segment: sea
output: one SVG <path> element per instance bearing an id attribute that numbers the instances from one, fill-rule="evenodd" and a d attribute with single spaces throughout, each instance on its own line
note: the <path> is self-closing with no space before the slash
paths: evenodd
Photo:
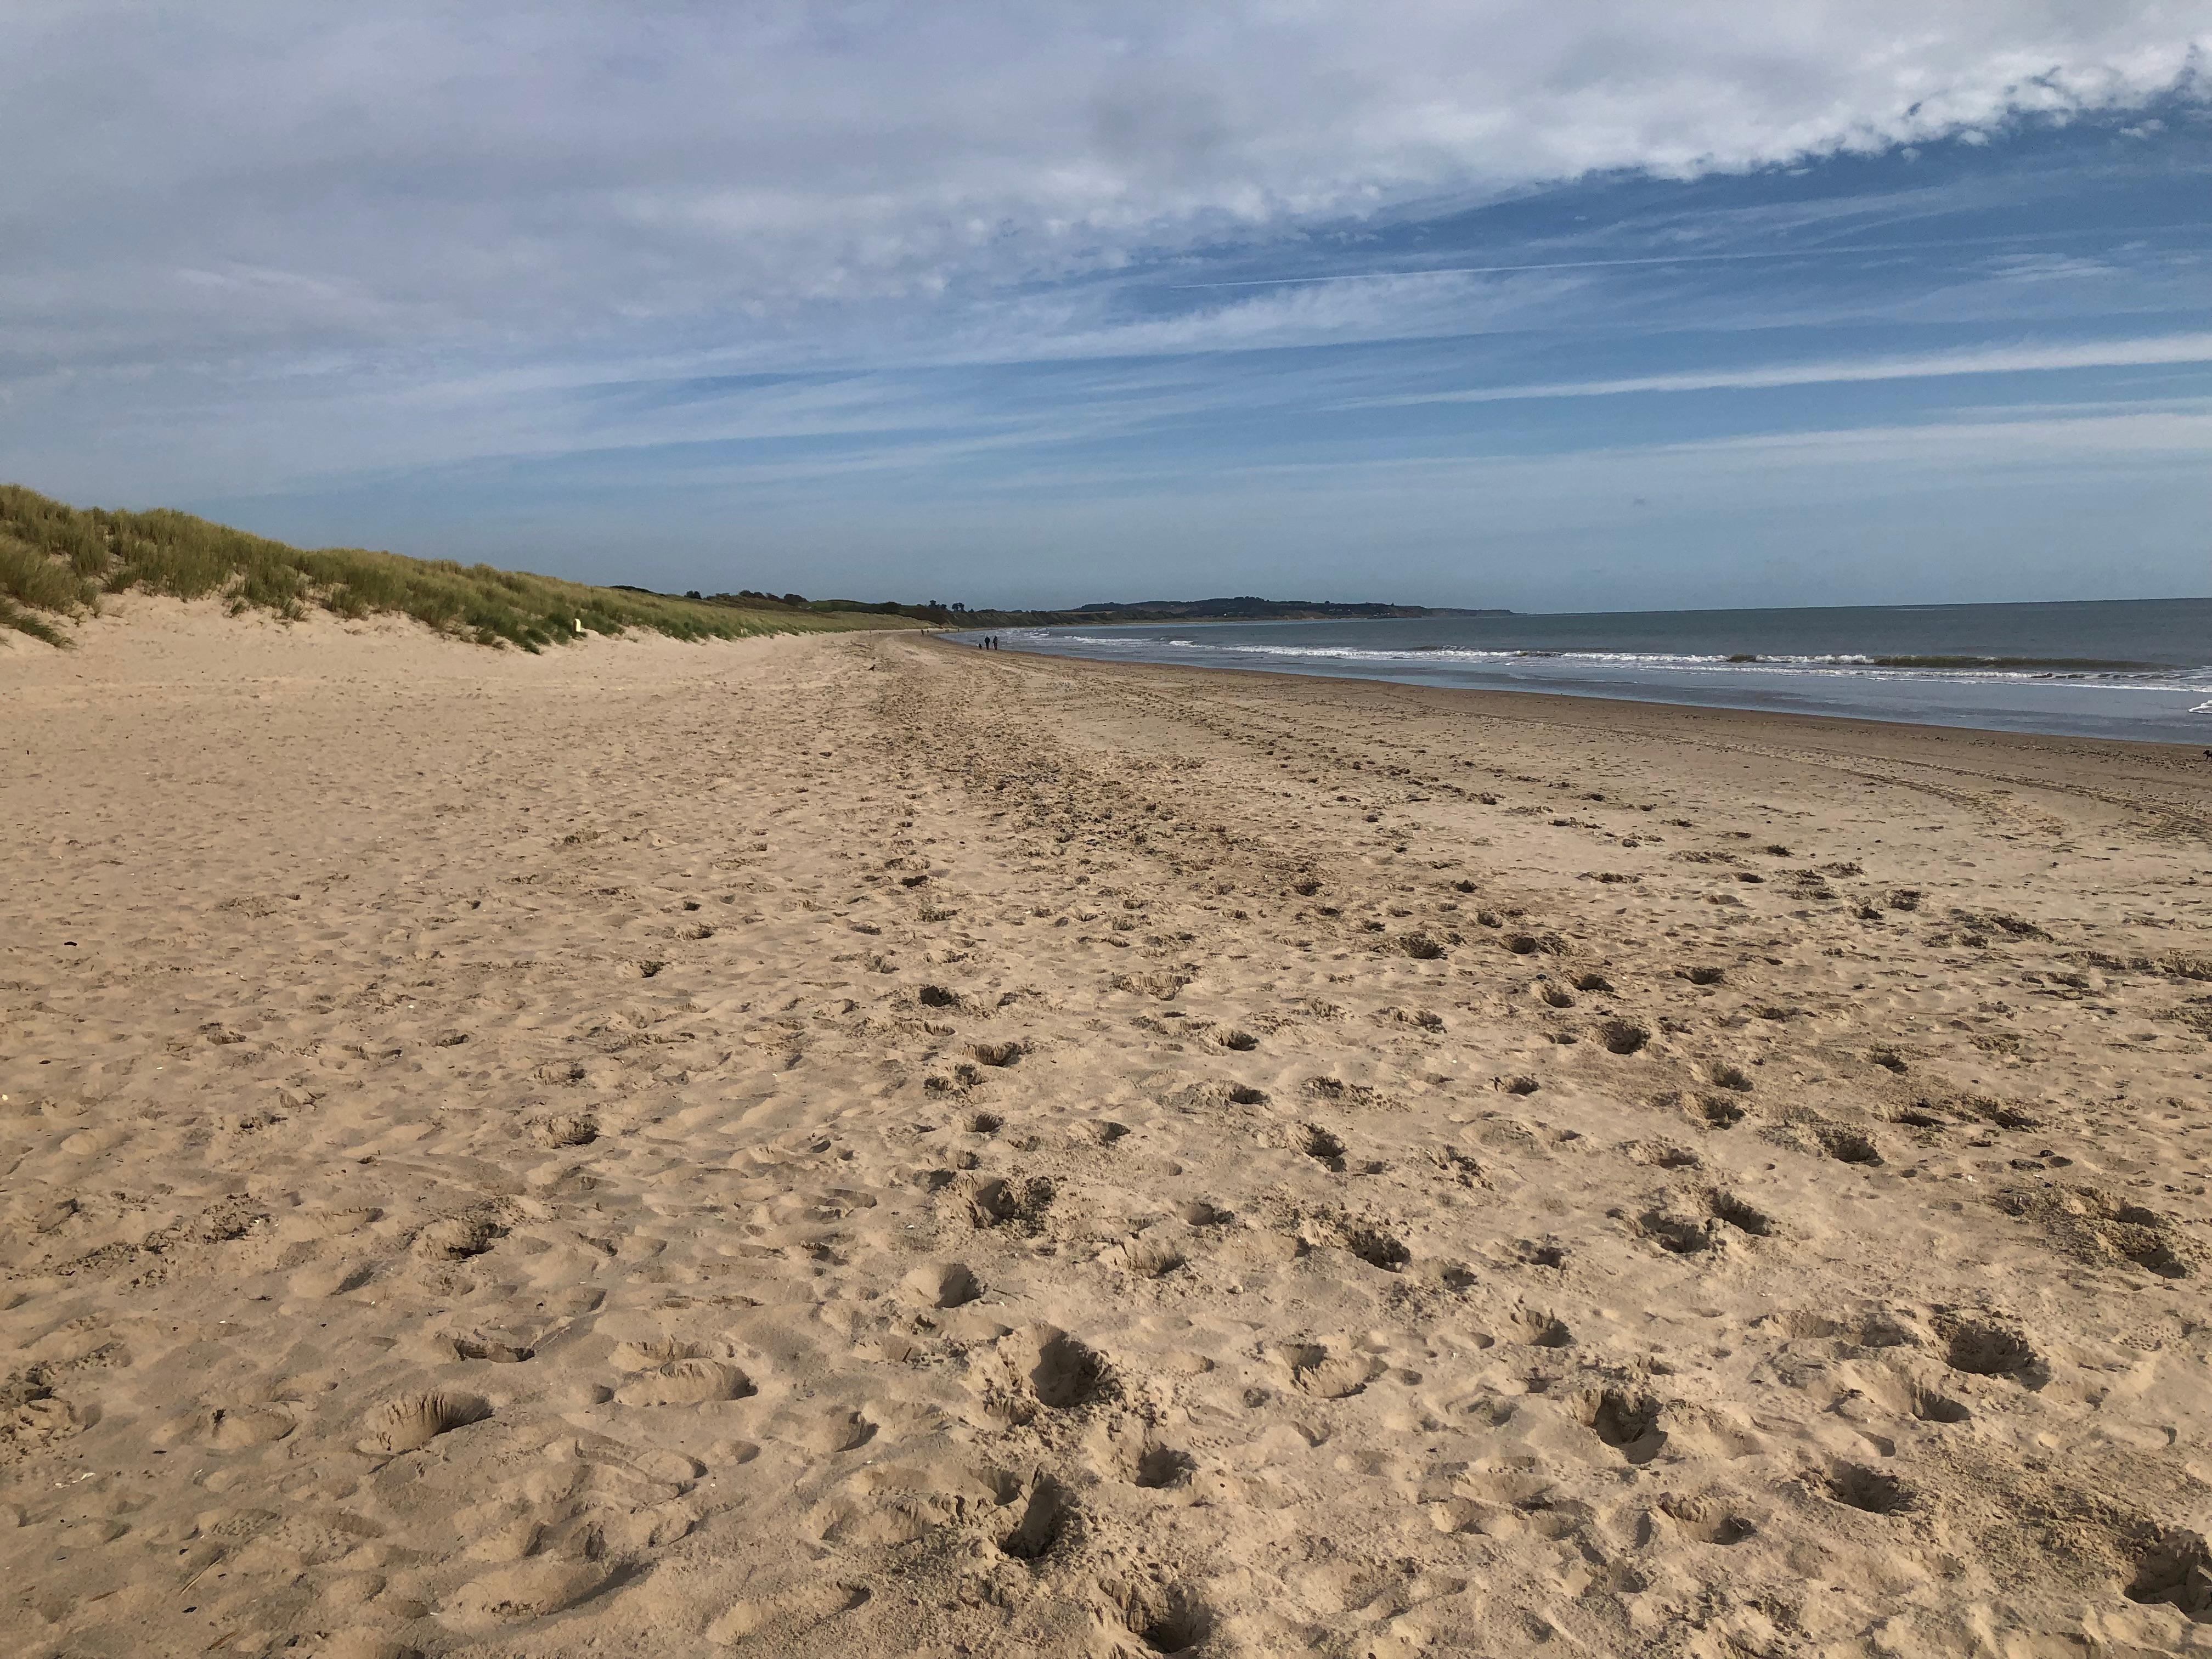
<path id="1" fill-rule="evenodd" d="M 2212 598 L 2162 600 L 1439 617 L 1401 619 L 1016 628 L 999 631 L 1001 648 L 1069 657 L 1559 695 L 2095 738 L 2212 745 Z"/>

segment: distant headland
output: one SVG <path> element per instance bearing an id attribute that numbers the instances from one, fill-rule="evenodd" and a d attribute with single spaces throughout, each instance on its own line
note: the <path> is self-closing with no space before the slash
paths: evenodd
<path id="1" fill-rule="evenodd" d="M 1095 601 L 1065 609 L 1034 610 L 980 607 L 934 600 L 920 603 L 860 601 L 847 599 L 812 600 L 795 593 L 780 595 L 746 590 L 732 594 L 688 593 L 684 598 L 708 604 L 902 616 L 939 625 L 989 628 L 1204 621 L 1282 621 L 1510 616 L 1510 610 L 1435 607 L 1385 603 L 1273 599 L 1249 596 L 1188 600 Z"/>
<path id="2" fill-rule="evenodd" d="M 1035 613 L 1075 621 L 1105 620 L 1128 622 L 1194 619 L 1218 620 L 1316 620 L 1486 616 L 1511 615 L 1508 610 L 1433 607 L 1375 602 L 1336 602 L 1303 600 L 1272 600 L 1252 596 L 1183 601 L 1093 602 L 1065 612 Z"/>

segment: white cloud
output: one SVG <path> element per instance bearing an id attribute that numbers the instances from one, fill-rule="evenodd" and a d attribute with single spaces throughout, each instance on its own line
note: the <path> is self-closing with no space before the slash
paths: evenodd
<path id="1" fill-rule="evenodd" d="M 65 361 L 204 362 L 339 345 L 564 343 L 647 322 L 715 318 L 766 327 L 823 305 L 988 289 L 1452 191 L 1486 191 L 1616 167 L 1687 174 L 1983 131 L 2015 114 L 2135 106 L 2189 76 L 2212 39 L 2201 4 L 2167 0 L 1676 0 L 1559 5 L 1540 0 L 1403 0 L 1391 6 L 949 0 L 924 7 L 764 0 L 744 5 L 489 0 L 463 8 L 418 0 L 337 9 L 252 0 L 150 9 L 133 0 L 20 0 L 0 18 L 0 353 L 26 372 Z"/>

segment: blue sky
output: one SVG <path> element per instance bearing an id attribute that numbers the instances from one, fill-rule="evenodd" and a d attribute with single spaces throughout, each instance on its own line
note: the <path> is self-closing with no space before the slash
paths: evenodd
<path id="1" fill-rule="evenodd" d="M 1031 9 L 790 4 L 729 17 L 693 6 L 448 9 L 396 5 L 372 25 L 308 26 L 290 9 L 222 3 L 147 28 L 139 8 L 30 5 L 0 27 L 0 143 L 34 162 L 0 182 L 0 474 L 85 503 L 181 506 L 296 541 L 374 545 L 650 585 L 1035 604 L 1241 592 L 1555 610 L 2151 596 L 2212 592 L 2212 124 L 2201 15 L 2162 4 L 1813 4 L 1778 25 L 1766 7 L 1589 8 L 1585 16 L 1504 1 L 1375 15 L 1315 7 Z"/>

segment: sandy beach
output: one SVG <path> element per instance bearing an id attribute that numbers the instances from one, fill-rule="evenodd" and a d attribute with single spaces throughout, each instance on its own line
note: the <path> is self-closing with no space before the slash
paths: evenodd
<path id="1" fill-rule="evenodd" d="M 2116 1656 L 2211 1649 L 2212 764 L 2197 750 L 988 654 L 903 633 L 741 641 L 599 641 L 537 657 L 449 643 L 404 623 L 276 623 L 144 599 L 84 628 L 78 650 L 0 640 L 0 799 L 9 830 L 0 925 L 0 1650 L 35 1659 L 131 1655 L 1243 1655 Z"/>

